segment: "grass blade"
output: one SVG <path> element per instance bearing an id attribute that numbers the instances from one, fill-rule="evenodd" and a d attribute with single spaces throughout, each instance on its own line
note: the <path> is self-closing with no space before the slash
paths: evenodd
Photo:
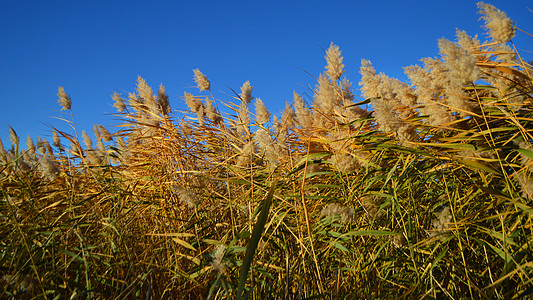
<path id="1" fill-rule="evenodd" d="M 266 198 L 263 203 L 261 210 L 256 223 L 254 227 L 250 241 L 246 249 L 246 251 L 242 266 L 241 267 L 240 275 L 236 299 L 240 300 L 243 292 L 248 274 L 253 258 L 255 251 L 256 250 L 263 231 L 264 227 L 265 226 L 272 201 L 277 182 L 274 182 L 270 188 Z"/>

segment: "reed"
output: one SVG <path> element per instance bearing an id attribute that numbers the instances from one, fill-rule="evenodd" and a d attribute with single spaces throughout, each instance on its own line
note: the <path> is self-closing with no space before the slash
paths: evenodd
<path id="1" fill-rule="evenodd" d="M 351 298 L 520 298 L 532 294 L 533 262 L 532 242 L 533 184 L 531 169 L 533 158 L 532 66 L 516 52 L 512 40 L 518 28 L 506 15 L 490 4 L 478 3 L 489 39 L 483 42 L 457 30 L 457 41 L 439 40 L 439 56 L 405 68 L 408 84 L 376 71 L 369 60 L 361 60 L 361 99 L 356 97 L 346 76 L 339 46 L 332 44 L 326 52 L 325 72 L 319 75 L 312 100 L 296 94 L 280 116 L 272 115 L 260 98 L 254 97 L 251 82 L 245 82 L 233 102 L 215 98 L 207 76 L 195 68 L 193 72 L 199 95 L 184 93 L 187 111 L 173 111 L 163 84 L 156 92 L 139 76 L 136 90 L 125 97 L 114 92 L 112 98 L 122 123 L 115 128 L 93 127 L 95 141 L 82 129 L 80 142 L 71 111 L 72 100 L 62 87 L 58 92 L 58 102 L 69 118 L 70 131 L 53 128 L 53 142 L 27 137 L 25 150 L 13 127 L 8 149 L 0 142 L 1 293 L 3 298 L 170 298 L 182 299 Z"/>

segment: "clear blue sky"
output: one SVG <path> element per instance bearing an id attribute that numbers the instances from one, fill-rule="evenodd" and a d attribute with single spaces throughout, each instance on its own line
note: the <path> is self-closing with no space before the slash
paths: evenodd
<path id="1" fill-rule="evenodd" d="M 111 96 L 114 91 L 124 94 L 134 91 L 136 78 L 140 75 L 156 90 L 160 83 L 164 83 L 174 110 L 184 110 L 183 91 L 198 94 L 194 86 L 192 69 L 198 68 L 210 79 L 215 96 L 222 100 L 231 100 L 230 87 L 237 91 L 247 79 L 254 87 L 253 96 L 261 98 L 272 113 L 280 113 L 285 101 L 291 101 L 293 89 L 310 99 L 315 82 L 307 72 L 315 76 L 322 72 L 325 64 L 323 51 L 333 42 L 342 50 L 347 72 L 358 96 L 359 67 L 361 58 L 370 59 L 378 71 L 405 80 L 402 67 L 419 63 L 418 59 L 438 55 L 437 40 L 442 37 L 454 39 L 456 27 L 472 34 L 483 34 L 475 1 L 455 0 L 396 1 L 113 1 L 4 1 L 0 13 L 0 84 L 2 108 L 0 112 L 0 137 L 8 148 L 8 123 L 16 130 L 24 144 L 28 133 L 35 139 L 40 136 L 51 140 L 52 132 L 46 123 L 69 131 L 68 125 L 52 117 L 60 115 L 56 95 L 58 86 L 63 86 L 74 102 L 72 108 L 80 133 L 83 128 L 91 133 L 93 124 L 112 125 L 119 124 L 110 114 L 115 112 Z M 503 10 L 524 30 L 533 32 L 533 1 L 493 0 L 487 2 Z M 533 60 L 533 38 L 519 32 L 514 41 L 526 59 Z"/>

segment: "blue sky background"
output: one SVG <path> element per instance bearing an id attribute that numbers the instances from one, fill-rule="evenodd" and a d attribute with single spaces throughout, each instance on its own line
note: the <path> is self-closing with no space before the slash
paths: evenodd
<path id="1" fill-rule="evenodd" d="M 47 124 L 72 132 L 66 123 L 53 117 L 61 117 L 56 95 L 58 86 L 63 86 L 74 102 L 72 108 L 78 130 L 92 131 L 92 124 L 117 125 L 118 121 L 110 114 L 115 112 L 111 95 L 115 91 L 127 97 L 128 92 L 134 92 L 137 76 L 141 75 L 156 91 L 160 83 L 164 83 L 174 110 L 186 110 L 186 105 L 181 98 L 184 91 L 197 94 L 192 69 L 198 68 L 209 78 L 213 92 L 218 99 L 229 102 L 232 98 L 231 88 L 237 91 L 247 79 L 254 87 L 253 96 L 261 98 L 272 113 L 280 113 L 286 101 L 292 101 L 293 89 L 310 101 L 314 79 L 325 68 L 324 51 L 333 42 L 338 45 L 343 53 L 348 76 L 358 96 L 360 58 L 370 59 L 377 71 L 404 80 L 403 67 L 416 64 L 420 58 L 438 56 L 437 40 L 442 37 L 454 40 L 456 27 L 473 35 L 483 33 L 475 1 L 456 0 L 396 1 L 306 1 L 4 1 L 0 15 L 0 84 L 2 108 L 0 112 L 0 135 L 5 147 L 9 147 L 9 124 L 16 130 L 24 145 L 27 135 L 44 137 L 51 141 L 52 131 Z M 522 29 L 533 33 L 533 1 L 493 0 L 487 2 L 506 12 Z M 533 60 L 533 37 L 518 32 L 514 42 L 526 60 Z"/>

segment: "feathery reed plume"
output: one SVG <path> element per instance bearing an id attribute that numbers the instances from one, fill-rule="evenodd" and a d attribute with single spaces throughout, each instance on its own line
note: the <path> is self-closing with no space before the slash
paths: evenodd
<path id="1" fill-rule="evenodd" d="M 64 149 L 62 145 L 58 134 L 56 130 L 54 130 L 53 135 L 53 145 L 59 150 L 57 151 L 63 152 L 64 150 Z"/>
<path id="2" fill-rule="evenodd" d="M 328 205 L 321 210 L 320 215 L 322 217 L 339 217 L 342 224 L 343 223 L 351 223 L 354 219 L 355 210 L 351 207 L 344 206 L 340 204 L 334 203 L 329 203 Z"/>
<path id="3" fill-rule="evenodd" d="M 403 120 L 414 113 L 409 104 L 412 104 L 414 91 L 412 91 L 406 84 L 382 74 L 377 75 L 370 61 L 362 59 L 360 71 L 362 76 L 360 84 L 362 93 L 365 98 L 371 98 L 372 104 L 374 108 L 374 115 L 381 131 L 393 132 L 400 141 L 411 140 L 414 138 L 414 129 Z"/>
<path id="4" fill-rule="evenodd" d="M 380 206 L 378 200 L 379 202 L 379 197 L 368 195 L 366 195 L 359 198 L 360 203 L 365 212 L 367 217 L 370 219 L 379 219 L 383 216 L 385 212 L 383 210 L 379 210 Z"/>
<path id="5" fill-rule="evenodd" d="M 477 59 L 465 49 L 458 45 L 446 39 L 442 38 L 438 41 L 439 50 L 445 65 L 448 71 L 448 77 L 452 83 L 459 86 L 463 86 L 467 84 L 472 84 L 478 80 L 480 75 L 479 69 L 476 65 Z"/>
<path id="6" fill-rule="evenodd" d="M 37 149 L 38 149 L 40 154 L 43 155 L 45 155 L 46 151 L 46 149 L 43 141 L 39 135 L 37 138 Z"/>
<path id="7" fill-rule="evenodd" d="M 160 84 L 157 96 L 157 102 L 159 105 L 161 112 L 163 115 L 167 115 L 171 112 L 171 108 L 168 95 L 163 84 Z"/>
<path id="8" fill-rule="evenodd" d="M 513 49 L 508 45 L 503 43 L 498 43 L 500 44 L 494 44 L 490 46 L 491 54 L 495 54 L 496 56 L 494 60 L 497 61 L 511 65 L 520 65 L 517 61 L 517 55 Z"/>
<path id="9" fill-rule="evenodd" d="M 285 107 L 283 111 L 281 119 L 282 119 L 282 123 L 285 129 L 287 130 L 294 127 L 295 125 L 295 113 L 293 107 L 289 104 L 291 103 L 286 102 Z"/>
<path id="10" fill-rule="evenodd" d="M 430 70 L 427 65 L 423 68 L 419 66 L 415 65 L 404 68 L 404 72 L 408 77 L 415 88 L 415 92 L 417 96 L 417 103 L 423 106 L 419 109 L 420 114 L 428 117 L 423 121 L 430 125 L 437 126 L 449 123 L 454 120 L 451 114 L 445 106 L 441 105 L 438 99 L 438 95 L 435 89 L 436 87 L 434 82 L 435 73 L 438 74 L 439 70 Z"/>
<path id="11" fill-rule="evenodd" d="M 241 94 L 239 94 L 239 95 L 241 99 L 244 103 L 249 104 L 253 99 L 252 95 L 253 85 L 252 87 L 249 81 L 246 81 L 242 86 L 240 89 L 241 89 Z"/>
<path id="12" fill-rule="evenodd" d="M 94 126 L 93 124 L 93 132 L 95 135 L 97 144 L 97 148 L 101 151 L 105 151 L 105 146 L 103 143 L 103 137 L 100 130 L 102 130 L 99 128 L 103 127 L 103 126 L 95 124 Z"/>
<path id="13" fill-rule="evenodd" d="M 197 98 L 192 95 L 192 94 L 185 92 L 184 94 L 184 98 L 186 103 L 189 108 L 193 113 L 197 113 L 200 109 L 202 105 L 201 101 Z"/>
<path id="14" fill-rule="evenodd" d="M 194 208 L 198 205 L 199 201 L 199 199 L 194 191 L 191 190 L 186 188 L 180 187 L 176 185 L 172 185 L 171 187 L 174 192 L 178 197 L 180 201 L 181 201 L 185 204 L 190 208 Z"/>
<path id="15" fill-rule="evenodd" d="M 492 5 L 481 2 L 478 2 L 477 5 L 479 9 L 479 13 L 482 15 L 481 19 L 483 19 L 485 23 L 484 26 L 487 30 L 488 35 L 496 42 L 505 43 L 509 41 L 515 36 L 516 28 L 514 22 L 503 12 Z"/>
<path id="16" fill-rule="evenodd" d="M 241 150 L 237 160 L 237 166 L 243 166 L 247 164 L 251 163 L 254 149 L 254 145 L 253 141 L 250 141 L 245 144 Z"/>
<path id="17" fill-rule="evenodd" d="M 113 106 L 117 109 L 118 112 L 121 112 L 125 110 L 126 109 L 126 105 L 123 98 L 121 98 L 121 97 L 118 93 L 114 92 L 112 96 L 112 98 L 114 102 Z"/>
<path id="18" fill-rule="evenodd" d="M 277 164 L 280 153 L 278 148 L 267 131 L 263 129 L 259 129 L 259 130 L 255 132 L 254 139 L 265 154 L 268 161 L 270 167 L 276 166 Z"/>
<path id="19" fill-rule="evenodd" d="M 276 116 L 274 116 L 272 122 L 272 126 L 274 130 L 279 141 L 285 138 L 286 137 L 286 133 L 284 136 L 284 126 L 281 120 Z"/>
<path id="20" fill-rule="evenodd" d="M 33 157 L 35 157 L 36 154 L 35 147 L 34 143 L 30 135 L 28 133 L 27 142 L 26 140 L 27 149 L 28 153 Z"/>
<path id="21" fill-rule="evenodd" d="M 198 69 L 193 69 L 194 75 L 194 81 L 196 82 L 197 86 L 200 91 L 209 91 L 210 89 L 210 82 L 204 74 Z"/>
<path id="22" fill-rule="evenodd" d="M 103 141 L 107 142 L 111 142 L 113 139 L 112 135 L 110 133 L 107 128 L 101 125 L 98 125 L 98 130 L 103 140 Z"/>
<path id="23" fill-rule="evenodd" d="M 448 223 L 451 223 L 453 217 L 450 209 L 447 205 L 442 211 L 435 213 L 437 219 L 433 220 L 432 223 L 433 229 L 434 229 L 430 236 L 434 236 L 445 231 L 445 229 L 449 227 Z"/>
<path id="24" fill-rule="evenodd" d="M 19 138 L 17 134 L 14 129 L 10 126 L 9 125 L 9 130 L 10 134 L 9 138 L 13 146 L 14 145 L 18 145 L 19 143 Z"/>
<path id="25" fill-rule="evenodd" d="M 155 101 L 152 88 L 151 88 L 141 76 L 138 76 L 137 81 L 137 85 L 136 89 L 139 96 L 143 99 L 148 102 L 153 102 Z"/>
<path id="26" fill-rule="evenodd" d="M 116 144 L 117 142 L 118 154 L 120 155 L 122 163 L 127 165 L 130 152 L 128 150 L 127 144 L 123 137 L 119 136 L 117 139 Z"/>
<path id="27" fill-rule="evenodd" d="M 82 135 L 83 141 L 87 149 L 92 149 L 92 141 L 91 139 L 85 130 L 82 130 Z"/>
<path id="28" fill-rule="evenodd" d="M 263 102 L 260 98 L 257 98 L 255 102 L 255 106 L 256 122 L 261 125 L 265 125 L 264 124 L 269 122 L 270 120 L 270 113 Z"/>
<path id="29" fill-rule="evenodd" d="M 42 178 L 47 178 L 49 181 L 53 181 L 58 178 L 59 174 L 59 169 L 55 161 L 49 156 L 39 156 L 38 161 L 38 169 L 41 173 Z"/>
<path id="30" fill-rule="evenodd" d="M 93 132 L 96 138 L 96 139 L 101 141 L 102 139 L 101 135 L 100 134 L 99 126 L 98 124 L 94 124 L 93 127 Z"/>
<path id="31" fill-rule="evenodd" d="M 344 154 L 334 154 L 332 158 L 332 163 L 335 169 L 336 169 L 340 172 L 345 173 L 350 173 L 355 171 L 360 168 L 360 165 L 358 160 L 350 155 Z"/>
<path id="32" fill-rule="evenodd" d="M 279 146 L 284 148 L 286 144 L 290 128 L 294 128 L 295 122 L 295 113 L 292 107 L 288 102 L 286 105 L 281 117 L 281 120 L 274 116 L 273 121 L 273 128 L 275 131 Z"/>
<path id="33" fill-rule="evenodd" d="M 315 90 L 314 101 L 314 108 L 321 110 L 323 114 L 328 113 L 334 110 L 335 106 L 339 106 L 339 100 L 337 91 L 335 89 L 335 83 L 331 81 L 328 77 L 323 74 L 321 74 L 318 79 L 318 83 Z"/>
<path id="34" fill-rule="evenodd" d="M 197 119 L 200 126 L 203 126 L 204 122 L 204 108 L 202 103 L 201 100 L 186 92 L 184 94 L 184 98 L 187 105 L 191 111 L 197 115 Z"/>
<path id="35" fill-rule="evenodd" d="M 226 264 L 223 260 L 226 250 L 226 246 L 222 244 L 218 245 L 215 252 L 212 256 L 211 266 L 221 274 L 226 274 Z"/>
<path id="36" fill-rule="evenodd" d="M 66 94 L 66 93 L 63 87 L 60 87 L 59 86 L 57 95 L 59 98 L 57 101 L 60 106 L 61 106 L 61 110 L 69 110 L 71 109 L 72 101 L 70 96 Z"/>
<path id="37" fill-rule="evenodd" d="M 329 49 L 326 52 L 326 56 L 327 64 L 325 73 L 330 79 L 334 81 L 338 81 L 345 71 L 344 70 L 343 58 L 339 49 L 339 47 L 331 42 Z"/>
<path id="38" fill-rule="evenodd" d="M 360 107 L 354 104 L 354 96 L 351 87 L 351 82 L 349 82 L 347 78 L 343 78 L 341 83 L 341 87 L 342 107 L 336 108 L 337 121 L 340 123 L 347 123 L 367 116 L 368 112 L 364 110 Z M 408 100 L 410 95 L 405 95 Z"/>
<path id="39" fill-rule="evenodd" d="M 205 101 L 206 101 L 205 106 L 205 111 L 208 118 L 212 120 L 213 123 L 218 124 L 222 123 L 223 119 L 219 112 L 217 110 L 212 100 L 208 97 L 207 97 Z"/>
<path id="40" fill-rule="evenodd" d="M 52 158 L 54 157 L 53 149 L 52 148 L 49 142 L 45 139 L 43 139 L 43 144 L 46 151 L 46 155 Z"/>
<path id="41" fill-rule="evenodd" d="M 86 152 L 87 157 L 87 161 L 90 166 L 103 166 L 105 163 L 105 158 L 101 151 L 98 149 L 99 150 L 87 149 L 90 150 Z"/>
<path id="42" fill-rule="evenodd" d="M 458 30 L 457 28 L 456 32 L 456 36 L 457 44 L 462 48 L 475 57 L 476 57 L 476 59 L 481 61 L 485 59 L 485 54 L 481 53 L 480 54 L 481 48 L 481 44 L 476 34 L 474 37 L 469 36 L 465 31 Z"/>
<path id="43" fill-rule="evenodd" d="M 447 98 L 446 100 L 453 110 L 458 110 L 460 115 L 465 116 L 468 112 L 473 110 L 473 104 L 469 101 L 467 96 L 463 89 L 464 86 L 471 85 L 480 78 L 480 73 L 476 65 L 477 59 L 472 55 L 458 45 L 446 39 L 440 39 L 438 43 L 445 70 L 447 79 L 443 85 Z"/>
<path id="44" fill-rule="evenodd" d="M 295 115 L 297 123 L 303 128 L 310 128 L 313 123 L 312 116 L 312 112 L 306 107 L 304 101 L 302 97 L 294 91 L 293 94 L 293 106 L 295 111 Z"/>
<path id="45" fill-rule="evenodd" d="M 131 108 L 132 107 L 138 115 L 142 113 L 142 109 L 144 102 L 144 100 L 143 99 L 138 97 L 135 93 L 128 93 L 128 102 Z"/>

